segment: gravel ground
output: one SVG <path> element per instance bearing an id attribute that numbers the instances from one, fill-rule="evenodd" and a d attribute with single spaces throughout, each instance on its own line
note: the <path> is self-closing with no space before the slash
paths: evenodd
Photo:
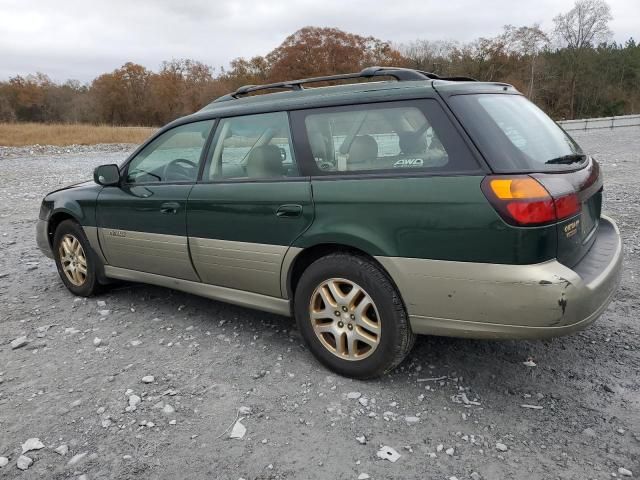
<path id="1" fill-rule="evenodd" d="M 421 336 L 408 360 L 392 374 L 374 381 L 360 382 L 337 377 L 318 365 L 304 346 L 292 320 L 150 286 L 122 285 L 95 299 L 74 298 L 60 283 L 53 262 L 41 256 L 35 247 L 34 228 L 42 195 L 56 187 L 90 177 L 92 167 L 124 158 L 123 147 L 50 156 L 15 154 L 0 160 L 0 252 L 0 478 L 111 478 L 332 479 L 381 478 L 442 479 L 605 479 L 630 473 L 640 477 L 640 340 L 638 275 L 640 243 L 640 128 L 576 133 L 575 138 L 601 161 L 606 177 L 606 212 L 618 221 L 625 243 L 625 271 L 620 291 L 600 320 L 584 332 L 548 341 L 478 341 Z M 242 439 L 231 439 L 227 430 L 239 415 L 246 432 Z M 401 454 L 397 462 L 376 458 L 381 445 L 391 447 Z M 40 440 L 24 447 L 33 463 L 23 472 L 16 467 L 29 465 L 20 446 L 32 437 Z M 26 335 L 28 344 L 13 350 L 9 342 Z"/>
<path id="2" fill-rule="evenodd" d="M 135 149 L 136 145 L 130 144 L 106 144 L 84 145 L 70 145 L 66 146 L 44 145 L 33 145 L 18 147 L 6 147 L 0 146 L 0 159 L 19 157 L 19 158 L 40 156 L 55 157 L 73 155 L 82 153 L 94 156 L 98 153 L 111 153 L 118 152 L 126 154 L 115 158 L 123 158 L 128 153 Z"/>

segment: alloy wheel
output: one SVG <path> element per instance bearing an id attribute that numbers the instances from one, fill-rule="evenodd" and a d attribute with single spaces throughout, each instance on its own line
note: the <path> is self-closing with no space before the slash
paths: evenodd
<path id="1" fill-rule="evenodd" d="M 58 252 L 62 269 L 66 277 L 74 286 L 82 286 L 86 280 L 87 274 L 87 262 L 86 255 L 80 242 L 76 237 L 70 234 L 66 234 L 60 241 Z"/>
<path id="2" fill-rule="evenodd" d="M 331 278 L 321 283 L 312 294 L 309 308 L 310 318 L 314 332 L 324 347 L 333 354 L 342 359 L 353 361 L 361 360 L 371 355 L 379 345 L 381 332 L 381 323 L 377 308 L 369 294 L 360 286 L 349 280 L 337 278 Z"/>

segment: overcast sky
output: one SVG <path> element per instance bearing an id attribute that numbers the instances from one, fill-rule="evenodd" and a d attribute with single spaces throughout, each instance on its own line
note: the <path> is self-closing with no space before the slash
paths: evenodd
<path id="1" fill-rule="evenodd" d="M 41 71 L 58 82 L 70 78 L 89 81 L 99 74 L 113 70 L 129 60 L 156 71 L 162 61 L 174 58 L 192 58 L 216 67 L 226 66 L 232 58 L 265 54 L 280 44 L 287 35 L 306 25 L 337 27 L 350 32 L 400 43 L 416 39 L 469 41 L 480 36 L 495 36 L 506 23 L 518 26 L 540 23 L 545 30 L 551 29 L 553 16 L 571 9 L 574 0 L 475 0 L 268 0 L 108 0 L 0 0 L 0 79 Z M 616 41 L 626 41 L 630 36 L 640 41 L 640 0 L 609 0 L 614 18 L 610 25 Z"/>

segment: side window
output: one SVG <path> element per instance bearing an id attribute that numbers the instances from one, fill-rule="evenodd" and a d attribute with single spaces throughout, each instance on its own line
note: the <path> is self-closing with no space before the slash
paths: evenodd
<path id="1" fill-rule="evenodd" d="M 128 165 L 126 179 L 127 183 L 171 182 L 190 181 L 196 181 L 198 174 L 201 154 L 206 142 L 214 121 L 208 120 L 178 126 L 162 134 L 145 147 Z"/>
<path id="2" fill-rule="evenodd" d="M 298 172 L 291 143 L 288 115 L 284 112 L 242 116 L 222 119 L 217 128 L 205 171 L 204 179 L 212 180 L 221 179 L 266 179 L 297 176 Z"/>
<path id="3" fill-rule="evenodd" d="M 437 170 L 449 170 L 461 161 L 466 163 L 466 169 L 478 168 L 468 151 L 461 153 L 461 141 L 446 115 L 435 101 L 426 100 L 418 102 L 400 102 L 392 104 L 375 104 L 353 107 L 343 107 L 323 109 L 308 112 L 305 117 L 305 126 L 312 155 L 321 173 L 369 171 L 394 171 L 408 169 Z"/>

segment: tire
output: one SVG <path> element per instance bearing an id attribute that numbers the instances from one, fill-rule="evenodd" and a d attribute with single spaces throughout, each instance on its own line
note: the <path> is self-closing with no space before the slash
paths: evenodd
<path id="1" fill-rule="evenodd" d="M 53 247 L 53 252 L 58 272 L 63 283 L 74 295 L 87 297 L 98 293 L 101 287 L 97 275 L 98 262 L 81 226 L 72 220 L 65 220 L 58 225 L 54 234 Z M 70 255 L 65 253 L 70 251 Z"/>
<path id="2" fill-rule="evenodd" d="M 386 273 L 377 265 L 366 258 L 346 253 L 334 253 L 318 259 L 304 271 L 296 288 L 294 299 L 294 311 L 299 330 L 314 356 L 324 365 L 342 376 L 360 379 L 374 378 L 390 371 L 399 365 L 410 351 L 415 340 L 401 297 Z"/>

